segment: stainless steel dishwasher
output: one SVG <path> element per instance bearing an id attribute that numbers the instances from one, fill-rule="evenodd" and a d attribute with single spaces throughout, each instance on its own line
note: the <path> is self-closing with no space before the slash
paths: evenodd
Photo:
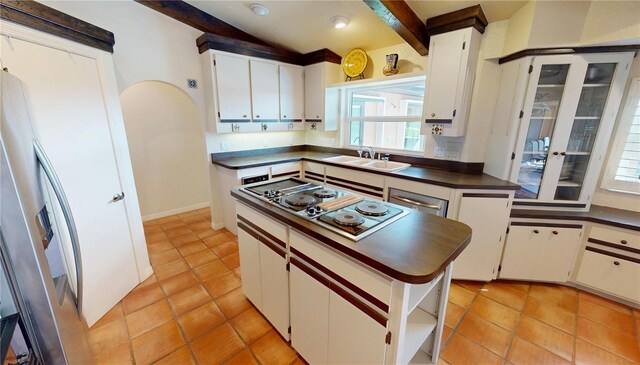
<path id="1" fill-rule="evenodd" d="M 442 217 L 446 217 L 448 205 L 449 201 L 433 197 L 391 188 L 389 191 L 388 202 L 418 210 L 425 213 L 437 215 Z"/>

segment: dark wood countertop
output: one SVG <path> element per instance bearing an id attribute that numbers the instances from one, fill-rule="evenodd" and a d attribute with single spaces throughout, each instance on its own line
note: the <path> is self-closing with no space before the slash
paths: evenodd
<path id="1" fill-rule="evenodd" d="M 631 230 L 640 231 L 640 213 L 630 211 L 595 205 L 591 205 L 590 210 L 586 212 L 558 211 L 526 210 L 516 209 L 512 209 L 511 214 L 511 218 L 523 218 L 542 219 L 587 221 Z"/>
<path id="2" fill-rule="evenodd" d="M 235 187 L 231 193 L 236 199 L 262 213 L 299 231 L 369 267 L 400 281 L 413 284 L 421 284 L 429 282 L 439 275 L 469 244 L 471 237 L 471 228 L 460 222 L 416 211 L 355 242 L 337 235 L 322 227 L 259 199 L 244 193 Z"/>
<path id="3" fill-rule="evenodd" d="M 458 189 L 515 190 L 519 190 L 519 185 L 484 174 L 475 174 L 455 172 L 420 166 L 413 166 L 397 172 L 384 172 L 353 166 L 324 161 L 325 158 L 336 156 L 339 154 L 332 153 L 309 151 L 294 151 L 288 152 L 259 155 L 253 155 L 221 159 L 212 158 L 212 164 L 229 169 L 239 169 L 299 161 L 310 161 L 338 167 L 403 179 Z"/>

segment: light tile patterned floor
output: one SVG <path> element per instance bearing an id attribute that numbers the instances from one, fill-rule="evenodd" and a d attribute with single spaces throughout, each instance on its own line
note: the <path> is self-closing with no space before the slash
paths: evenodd
<path id="1" fill-rule="evenodd" d="M 98 364 L 261 364 L 265 365 L 302 363 L 295 352 L 245 298 L 241 291 L 237 238 L 227 230 L 210 230 L 209 208 L 144 223 L 150 257 L 155 274 L 136 288 L 89 330 L 90 347 Z M 440 364 L 561 364 L 573 362 L 579 364 L 631 364 L 640 360 L 638 328 L 640 324 L 640 312 L 563 286 L 505 282 L 489 283 L 455 282 L 451 287 Z"/>

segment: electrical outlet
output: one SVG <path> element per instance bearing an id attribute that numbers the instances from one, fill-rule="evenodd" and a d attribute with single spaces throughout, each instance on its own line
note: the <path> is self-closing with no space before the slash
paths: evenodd
<path id="1" fill-rule="evenodd" d="M 445 149 L 441 147 L 435 147 L 434 150 L 434 156 L 437 157 L 444 157 L 445 151 Z"/>

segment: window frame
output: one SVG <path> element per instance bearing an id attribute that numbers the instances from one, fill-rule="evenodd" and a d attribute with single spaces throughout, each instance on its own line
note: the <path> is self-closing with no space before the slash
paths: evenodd
<path id="1" fill-rule="evenodd" d="M 343 117 L 342 124 L 344 132 L 342 146 L 347 149 L 359 150 L 363 144 L 358 145 L 352 144 L 350 139 L 351 133 L 351 122 L 375 122 L 390 123 L 413 122 L 422 122 L 422 115 L 412 116 L 360 116 L 354 117 L 349 114 L 351 114 L 353 95 L 360 93 L 368 88 L 376 88 L 381 85 L 376 83 L 375 85 L 369 85 L 351 88 L 346 88 L 344 95 L 345 104 L 344 102 L 345 109 L 341 113 Z M 398 149 L 378 147 L 374 146 L 376 152 L 391 153 L 401 155 L 423 157 L 426 141 L 426 138 L 421 134 L 419 150 Z M 407 83 L 418 82 L 425 82 L 424 75 L 423 77 L 413 80 L 402 80 Z M 376 132 L 376 145 L 381 142 L 377 140 L 383 136 Z M 377 97 L 369 96 L 362 96 L 373 99 L 378 99 Z M 410 102 L 418 103 L 420 101 L 414 100 L 406 100 Z M 403 146 L 404 144 L 404 134 L 403 136 Z M 422 103 L 424 106 L 424 99 Z"/>
<path id="2" fill-rule="evenodd" d="M 610 191 L 633 195 L 640 195 L 640 182 L 621 181 L 615 179 L 634 116 L 636 110 L 640 101 L 640 77 L 634 77 L 631 81 L 620 118 L 614 137 L 613 142 L 601 183 L 601 188 Z"/>

